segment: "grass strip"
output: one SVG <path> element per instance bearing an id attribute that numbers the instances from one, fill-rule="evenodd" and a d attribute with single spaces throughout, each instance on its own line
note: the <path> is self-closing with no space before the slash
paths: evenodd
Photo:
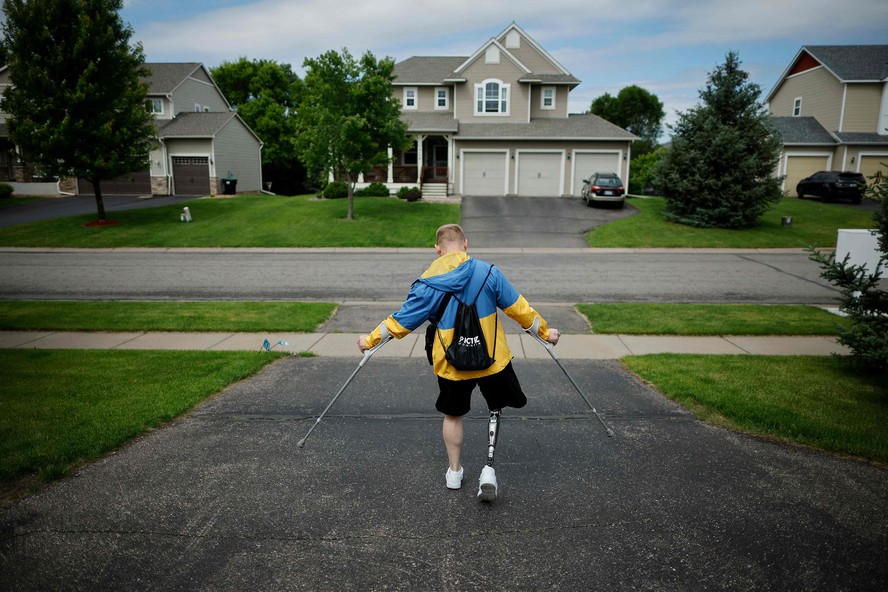
<path id="1" fill-rule="evenodd" d="M 228 385 L 256 373 L 268 363 L 285 355 L 280 353 L 179 351 L 0 350 L 0 366 L 3 370 L 3 380 L 0 385 L 0 483 L 7 493 L 22 478 L 35 476 L 38 483 L 63 476 L 80 463 L 93 460 L 153 427 L 175 418 Z"/>
<path id="2" fill-rule="evenodd" d="M 634 198 L 626 202 L 639 209 L 639 214 L 609 223 L 585 233 L 587 244 L 591 247 L 630 248 L 804 248 L 811 246 L 822 248 L 835 248 L 838 228 L 873 228 L 873 212 L 846 206 L 785 197 L 761 217 L 759 226 L 742 230 L 699 228 L 669 222 L 662 216 L 667 201 L 662 198 Z M 780 222 L 785 215 L 793 218 L 792 227 L 783 227 Z"/>
<path id="3" fill-rule="evenodd" d="M 888 461 L 888 397 L 883 378 L 858 375 L 842 360 L 829 357 L 796 356 L 792 357 L 692 355 L 659 354 L 624 358 L 625 365 L 672 399 L 688 408 L 703 420 L 724 427 L 828 451 L 884 463 Z"/>
<path id="4" fill-rule="evenodd" d="M 393 198 L 355 198 L 355 221 L 346 221 L 347 199 L 317 200 L 309 196 L 270 196 L 245 195 L 224 199 L 203 198 L 187 202 L 194 221 L 186 224 L 179 220 L 183 204 L 108 213 L 108 218 L 118 224 L 87 227 L 87 223 L 95 220 L 95 214 L 45 220 L 0 229 L 0 246 L 101 248 L 128 247 L 431 247 L 438 227 L 445 223 L 459 223 L 460 209 L 456 204 L 412 203 Z"/>
<path id="5" fill-rule="evenodd" d="M 576 307 L 589 321 L 594 332 L 603 334 L 658 335 L 685 335 L 694 336 L 717 335 L 837 335 L 840 328 L 849 325 L 848 320 L 816 307 L 797 305 L 694 304 L 620 303 L 603 303 L 599 304 L 580 304 Z"/>
<path id="6" fill-rule="evenodd" d="M 75 301 L 0 301 L 0 330 L 116 331 L 227 332 L 255 332 L 268 331 L 313 332 L 332 315 L 337 305 L 323 302 L 191 302 Z"/>

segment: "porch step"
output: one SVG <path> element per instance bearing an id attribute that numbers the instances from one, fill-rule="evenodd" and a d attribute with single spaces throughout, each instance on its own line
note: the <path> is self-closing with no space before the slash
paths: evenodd
<path id="1" fill-rule="evenodd" d="M 447 183 L 426 183 L 422 185 L 422 193 L 423 197 L 440 197 L 442 198 L 447 197 Z"/>

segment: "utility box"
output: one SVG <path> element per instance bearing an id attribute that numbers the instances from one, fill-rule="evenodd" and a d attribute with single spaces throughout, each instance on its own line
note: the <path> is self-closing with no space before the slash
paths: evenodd
<path id="1" fill-rule="evenodd" d="M 836 250 L 836 261 L 840 262 L 849 254 L 849 264 L 865 266 L 868 273 L 873 273 L 880 259 L 881 254 L 879 250 L 876 232 L 864 229 L 839 229 Z"/>

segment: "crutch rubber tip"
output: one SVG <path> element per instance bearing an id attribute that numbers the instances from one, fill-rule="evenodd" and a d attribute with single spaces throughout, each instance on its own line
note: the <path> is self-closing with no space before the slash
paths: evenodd
<path id="1" fill-rule="evenodd" d="M 606 433 L 608 437 L 612 437 L 614 436 L 614 432 L 612 430 L 608 429 L 606 432 Z"/>
<path id="2" fill-rule="evenodd" d="M 297 444 L 297 448 L 301 449 L 304 447 L 305 443 L 305 439 L 301 439 Z"/>

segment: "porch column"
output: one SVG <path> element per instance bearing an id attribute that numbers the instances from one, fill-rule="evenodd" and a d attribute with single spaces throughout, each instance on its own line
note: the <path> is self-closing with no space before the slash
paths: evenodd
<path id="1" fill-rule="evenodd" d="M 393 183 L 393 150 L 390 145 L 387 150 L 388 159 L 387 166 L 387 183 Z"/>
<path id="2" fill-rule="evenodd" d="M 451 135 L 444 135 L 445 139 L 448 145 L 448 184 L 452 184 L 454 180 L 455 154 L 454 145 L 453 139 Z"/>
<path id="3" fill-rule="evenodd" d="M 423 154 L 423 143 L 427 136 L 423 135 L 419 135 L 417 138 L 417 184 L 421 186 L 421 181 L 422 169 L 424 161 Z"/>

